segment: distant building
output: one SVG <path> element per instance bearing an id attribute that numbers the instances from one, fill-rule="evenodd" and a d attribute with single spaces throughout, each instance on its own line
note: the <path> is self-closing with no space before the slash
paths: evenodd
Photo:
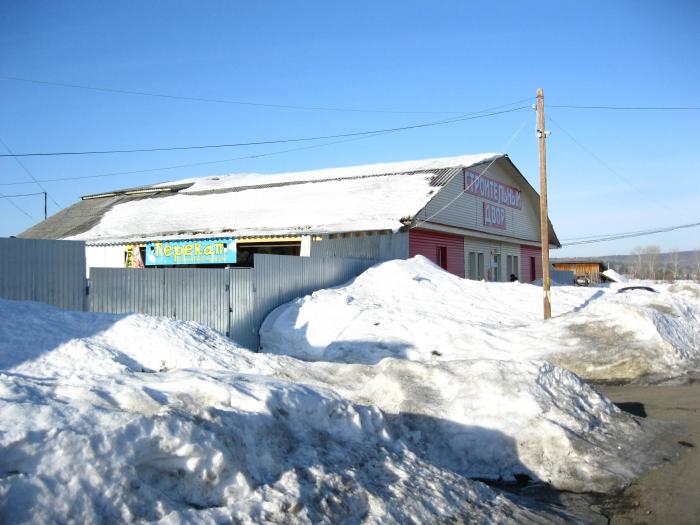
<path id="1" fill-rule="evenodd" d="M 586 276 L 591 284 L 598 284 L 608 280 L 601 274 L 608 269 L 605 262 L 600 260 L 580 258 L 574 258 L 570 259 L 551 259 L 551 263 L 555 270 L 573 271 L 574 279 Z"/>
<path id="2" fill-rule="evenodd" d="M 269 175 L 247 174 L 204 177 L 83 196 L 81 201 L 18 235 L 25 238 L 85 240 L 88 271 L 90 267 L 251 266 L 255 252 L 304 256 L 336 256 L 378 259 L 405 258 L 421 254 L 457 276 L 494 281 L 509 281 L 512 276 L 526 283 L 542 277 L 538 195 L 506 154 L 484 154 Z M 561 246 L 550 222 L 549 237 L 551 247 Z"/>

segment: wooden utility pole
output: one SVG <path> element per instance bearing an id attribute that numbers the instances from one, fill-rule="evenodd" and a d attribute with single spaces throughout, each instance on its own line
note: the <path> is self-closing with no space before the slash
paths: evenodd
<path id="1" fill-rule="evenodd" d="M 43 192 L 44 200 L 44 218 L 46 221 L 47 217 L 47 192 Z"/>
<path id="2" fill-rule="evenodd" d="M 542 88 L 538 88 L 537 93 L 538 132 L 540 167 L 540 217 L 541 251 L 543 279 L 544 320 L 551 318 L 551 297 L 550 288 L 551 282 L 549 268 L 549 239 L 547 195 L 546 164 L 546 147 L 545 142 L 548 134 L 545 130 L 544 105 L 544 97 Z"/>

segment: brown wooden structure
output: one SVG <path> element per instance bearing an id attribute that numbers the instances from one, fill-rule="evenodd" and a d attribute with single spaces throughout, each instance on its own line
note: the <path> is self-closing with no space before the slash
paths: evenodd
<path id="1" fill-rule="evenodd" d="M 587 276 L 591 284 L 598 284 L 606 280 L 601 273 L 606 270 L 607 266 L 603 261 L 586 259 L 552 259 L 552 266 L 557 270 L 562 270 L 574 272 L 574 278 L 581 276 Z"/>

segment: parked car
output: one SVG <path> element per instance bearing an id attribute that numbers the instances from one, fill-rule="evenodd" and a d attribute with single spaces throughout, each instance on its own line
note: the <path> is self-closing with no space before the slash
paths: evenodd
<path id="1" fill-rule="evenodd" d="M 574 282 L 576 286 L 589 286 L 591 282 L 589 277 L 585 275 L 578 275 L 580 276 L 576 276 Z"/>
<path id="2" fill-rule="evenodd" d="M 639 290 L 651 292 L 655 293 L 659 293 L 656 290 L 648 286 L 627 286 L 629 287 L 625 287 L 618 289 L 617 293 L 622 293 L 635 290 Z"/>

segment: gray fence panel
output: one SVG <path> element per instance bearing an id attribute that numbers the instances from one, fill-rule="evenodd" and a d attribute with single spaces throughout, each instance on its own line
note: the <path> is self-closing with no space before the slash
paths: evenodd
<path id="1" fill-rule="evenodd" d="M 83 310 L 85 306 L 85 247 L 82 241 L 64 241 L 29 239 L 0 238 L 0 296 L 7 299 L 39 301 L 62 308 L 76 310 Z"/>
<path id="2" fill-rule="evenodd" d="M 221 269 L 180 269 L 176 268 L 136 270 L 132 269 L 92 268 L 90 276 L 90 310 L 96 312 L 124 313 L 135 312 L 197 322 L 210 327 L 223 334 L 227 334 L 229 330 L 229 282 L 228 271 Z"/>
<path id="3" fill-rule="evenodd" d="M 199 322 L 227 335 L 242 347 L 257 350 L 259 340 L 258 332 L 266 316 L 280 305 L 319 289 L 343 284 L 377 262 L 372 260 L 326 257 L 319 258 L 255 254 L 255 269 L 182 269 L 176 268 L 136 270 L 132 269 L 92 268 L 90 279 L 90 311 L 118 313 L 136 312 Z"/>
<path id="4" fill-rule="evenodd" d="M 227 335 L 229 331 L 229 278 L 228 271 L 221 269 L 173 269 L 164 269 L 166 305 L 171 311 L 169 316 L 178 319 L 196 321 L 212 328 L 222 334 Z"/>
<path id="5" fill-rule="evenodd" d="M 260 254 L 255 254 L 255 301 L 254 324 L 258 330 L 267 314 L 282 303 L 280 300 L 280 277 L 279 266 L 280 262 L 279 257 Z"/>
<path id="6" fill-rule="evenodd" d="M 90 312 L 129 313 L 135 312 L 158 316 L 168 316 L 164 291 L 164 274 L 162 269 L 142 270 L 111 268 L 91 268 L 90 273 Z"/>
<path id="7" fill-rule="evenodd" d="M 255 310 L 252 316 L 254 330 L 257 333 L 266 316 L 277 307 L 296 298 L 309 294 L 319 289 L 340 285 L 350 280 L 377 262 L 373 260 L 329 257 L 303 257 L 256 254 L 255 259 Z M 233 310 L 238 307 L 232 303 Z"/>
<path id="8" fill-rule="evenodd" d="M 381 236 L 379 238 L 380 242 L 378 259 L 384 261 L 398 259 L 407 259 L 409 256 L 409 236 L 407 232 L 397 233 L 397 234 Z"/>
<path id="9" fill-rule="evenodd" d="M 255 321 L 255 304 L 256 300 L 255 287 L 255 269 L 229 269 L 230 285 L 230 302 L 231 306 L 229 336 L 237 344 L 245 348 L 256 350 L 260 344 L 258 334 L 259 326 Z"/>
<path id="10" fill-rule="evenodd" d="M 566 270 L 557 270 L 550 266 L 550 276 L 551 280 L 563 285 L 574 285 L 574 272 Z"/>

